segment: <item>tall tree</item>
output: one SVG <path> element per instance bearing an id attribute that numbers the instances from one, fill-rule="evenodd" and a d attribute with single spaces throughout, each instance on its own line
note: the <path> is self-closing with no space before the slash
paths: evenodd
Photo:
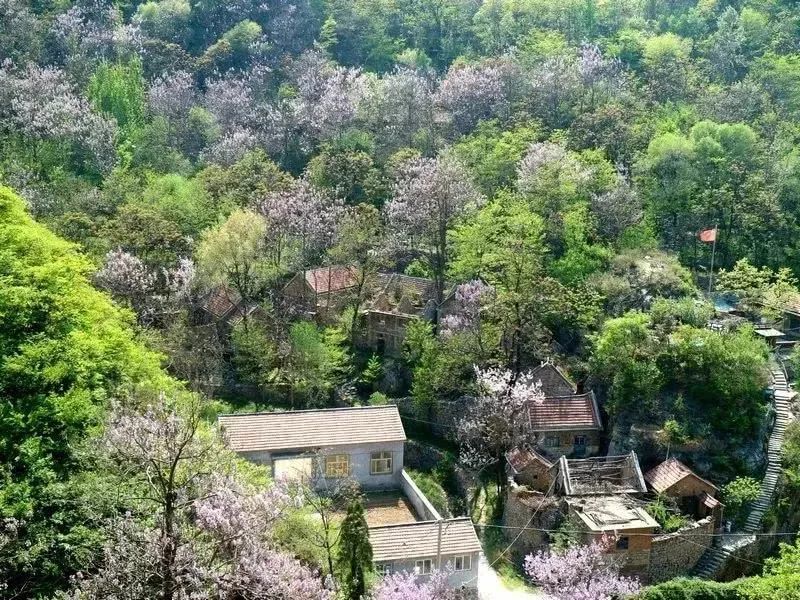
<path id="1" fill-rule="evenodd" d="M 368 575 L 372 570 L 372 561 L 373 553 L 369 538 L 369 531 L 365 516 L 363 502 L 359 496 L 351 500 L 348 506 L 346 515 L 341 525 L 341 530 L 338 542 L 338 555 L 337 559 L 339 572 L 343 580 L 343 587 L 345 595 L 348 600 L 361 600 L 366 592 L 366 580 Z"/>

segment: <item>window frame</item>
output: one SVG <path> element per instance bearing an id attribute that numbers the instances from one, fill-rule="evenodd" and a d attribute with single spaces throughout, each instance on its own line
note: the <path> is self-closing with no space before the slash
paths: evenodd
<path id="1" fill-rule="evenodd" d="M 578 435 L 574 435 L 574 445 L 577 446 L 582 446 L 584 447 L 588 445 L 588 439 L 586 435 L 582 434 Z"/>
<path id="2" fill-rule="evenodd" d="M 370 475 L 376 476 L 392 474 L 393 472 L 393 453 L 390 451 L 378 451 L 370 453 Z M 382 463 L 384 463 L 385 468 L 382 470 L 377 467 Z"/>
<path id="3" fill-rule="evenodd" d="M 386 563 L 375 563 L 375 572 L 380 576 L 384 577 L 393 574 L 393 566 L 391 562 Z"/>
<path id="4" fill-rule="evenodd" d="M 561 446 L 560 436 L 554 435 L 547 435 L 545 438 L 545 447 L 550 448 L 556 448 Z M 550 443 L 554 441 L 556 443 Z"/>
<path id="5" fill-rule="evenodd" d="M 432 571 L 432 559 L 417 559 L 415 562 L 415 574 L 420 575 L 429 575 Z M 425 568 L 427 562 L 427 571 Z"/>
<path id="6" fill-rule="evenodd" d="M 472 570 L 471 566 L 472 566 L 471 560 L 472 556 L 469 554 L 462 555 L 456 555 L 453 561 L 454 571 L 459 572 L 464 572 Z M 461 568 L 458 567 L 458 562 L 459 558 L 461 561 Z"/>
<path id="7" fill-rule="evenodd" d="M 619 551 L 627 551 L 629 548 L 629 543 L 630 539 L 629 536 L 621 536 L 616 540 L 615 549 Z"/>
<path id="8" fill-rule="evenodd" d="M 348 454 L 333 454 L 324 456 L 324 465 L 325 477 L 335 479 L 348 477 L 350 473 L 350 458 Z M 344 464 L 344 472 L 342 472 L 341 465 Z"/>

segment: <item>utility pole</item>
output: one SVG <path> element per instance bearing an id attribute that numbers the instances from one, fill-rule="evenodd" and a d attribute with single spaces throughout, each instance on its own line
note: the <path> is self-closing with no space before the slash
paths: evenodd
<path id="1" fill-rule="evenodd" d="M 714 275 L 713 271 L 714 265 L 716 242 L 717 243 L 718 230 L 718 226 L 719 225 L 715 224 L 714 229 L 714 234 L 712 248 L 711 260 L 709 274 L 709 279 L 708 290 L 709 296 L 712 291 L 713 279 Z"/>
<path id="2" fill-rule="evenodd" d="M 441 552 L 442 530 L 442 521 L 441 516 L 438 521 L 438 528 L 437 551 L 437 570 L 441 571 Z"/>

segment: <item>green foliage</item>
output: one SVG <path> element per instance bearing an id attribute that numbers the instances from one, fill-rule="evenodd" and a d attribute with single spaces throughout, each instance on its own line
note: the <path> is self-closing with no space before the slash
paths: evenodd
<path id="1" fill-rule="evenodd" d="M 676 531 L 682 527 L 689 523 L 689 519 L 682 515 L 669 497 L 660 496 L 648 503 L 645 510 L 657 521 L 664 532 L 669 533 Z"/>
<path id="2" fill-rule="evenodd" d="M 99 65 L 92 76 L 87 92 L 92 102 L 97 109 L 114 117 L 123 131 L 132 131 L 141 125 L 144 119 L 145 103 L 145 85 L 142 72 L 142 65 L 140 60 L 134 59 L 125 64 L 110 65 L 104 62 Z"/>
<path id="3" fill-rule="evenodd" d="M 366 593 L 366 578 L 373 568 L 372 560 L 373 556 L 372 548 L 369 539 L 369 531 L 365 516 L 363 502 L 359 497 L 350 501 L 345 517 L 342 522 L 338 542 L 337 567 L 344 593 L 344 597 L 348 600 L 360 600 Z"/>
<path id="4" fill-rule="evenodd" d="M 737 583 L 720 583 L 698 579 L 690 579 L 678 578 L 673 580 L 647 588 L 637 596 L 637 600 L 741 600 L 743 596 L 739 594 Z"/>
<path id="5" fill-rule="evenodd" d="M 748 600 L 797 600 L 800 596 L 800 547 L 797 543 L 793 544 L 782 543 L 780 546 L 779 557 L 766 558 L 763 571 L 760 576 L 744 579 L 737 588 L 741 598 Z"/>
<path id="6" fill-rule="evenodd" d="M 12 517 L 22 521 L 18 539 L 5 548 L 0 559 L 0 576 L 13 590 L 25 585 L 32 593 L 45 595 L 67 583 L 67 576 L 93 561 L 101 540 L 98 521 L 114 503 L 100 476 L 91 473 L 95 461 L 84 450 L 85 439 L 99 426 L 110 398 L 123 398 L 134 389 L 157 391 L 179 388 L 160 368 L 160 356 L 142 346 L 134 337 L 132 315 L 115 307 L 108 297 L 94 289 L 87 280 L 93 266 L 71 246 L 35 222 L 24 212 L 22 200 L 5 188 L 0 188 L 0 315 L 0 393 L 5 400 L 0 407 L 0 518 Z"/>
<path id="7" fill-rule="evenodd" d="M 406 469 L 406 471 L 423 494 L 431 503 L 440 515 L 445 518 L 452 517 L 449 506 L 448 495 L 434 474 L 425 473 L 411 469 Z"/>
<path id="8" fill-rule="evenodd" d="M 743 522 L 748 513 L 749 505 L 759 497 L 761 486 L 760 482 L 750 477 L 738 477 L 723 487 L 722 491 L 723 501 L 726 506 L 726 514 L 738 523 Z"/>

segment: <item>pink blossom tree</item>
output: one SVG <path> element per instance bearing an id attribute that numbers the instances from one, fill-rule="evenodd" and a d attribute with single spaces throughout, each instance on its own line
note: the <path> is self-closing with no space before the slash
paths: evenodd
<path id="1" fill-rule="evenodd" d="M 613 600 L 633 596 L 639 592 L 641 587 L 637 579 L 620 576 L 619 566 L 607 552 L 611 539 L 586 545 L 572 546 L 560 551 L 550 550 L 528 555 L 525 560 L 525 571 L 532 581 L 551 597 L 561 600 Z"/>
<path id="2" fill-rule="evenodd" d="M 529 440 L 530 433 L 526 411 L 530 402 L 542 402 L 544 398 L 539 380 L 535 380 L 530 370 L 516 375 L 510 370 L 495 368 L 481 369 L 475 366 L 477 392 L 476 396 L 469 406 L 465 415 L 459 423 L 460 456 L 464 462 L 476 468 L 482 468 L 492 464 L 497 467 L 498 485 L 503 486 L 503 466 L 505 453 Z"/>
<path id="3" fill-rule="evenodd" d="M 469 175 L 460 163 L 447 155 L 436 159 L 426 158 L 409 159 L 399 167 L 394 186 L 392 198 L 385 207 L 387 222 L 397 242 L 426 254 L 436 286 L 438 298 L 441 301 L 444 288 L 444 277 L 449 258 L 449 248 L 448 231 L 458 219 L 470 213 L 483 204 L 484 199 L 470 179 Z"/>

